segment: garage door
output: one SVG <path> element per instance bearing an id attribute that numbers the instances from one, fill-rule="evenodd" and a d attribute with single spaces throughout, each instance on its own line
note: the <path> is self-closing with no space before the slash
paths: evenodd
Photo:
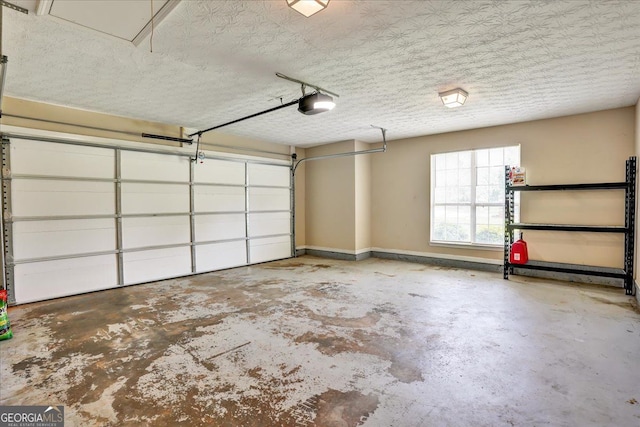
<path id="1" fill-rule="evenodd" d="M 209 156 L 201 163 L 194 163 L 186 152 L 153 151 L 129 146 L 103 146 L 75 141 L 11 136 L 2 143 L 4 222 L 4 258 L 5 280 L 11 302 L 19 304 L 127 285 L 135 284 L 292 257 L 291 198 L 290 164 L 269 159 Z"/>

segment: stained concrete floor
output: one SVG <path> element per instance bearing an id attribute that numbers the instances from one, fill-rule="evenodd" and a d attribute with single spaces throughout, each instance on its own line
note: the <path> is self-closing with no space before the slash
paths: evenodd
<path id="1" fill-rule="evenodd" d="M 640 426 L 640 316 L 633 298 L 625 296 L 623 290 L 516 277 L 504 282 L 499 274 L 442 268 L 378 259 L 350 262 L 303 257 L 300 258 L 10 308 L 15 338 L 0 343 L 0 404 L 64 404 L 67 426 L 115 425 L 194 426 L 577 426 Z"/>

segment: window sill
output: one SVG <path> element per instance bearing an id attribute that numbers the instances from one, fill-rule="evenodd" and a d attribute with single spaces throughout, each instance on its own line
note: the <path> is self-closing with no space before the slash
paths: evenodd
<path id="1" fill-rule="evenodd" d="M 502 252 L 504 248 L 503 249 L 503 245 L 478 244 L 470 243 L 460 243 L 448 242 L 432 241 L 428 244 L 431 246 L 438 247 L 444 247 L 461 249 L 485 250 L 489 251 Z"/>

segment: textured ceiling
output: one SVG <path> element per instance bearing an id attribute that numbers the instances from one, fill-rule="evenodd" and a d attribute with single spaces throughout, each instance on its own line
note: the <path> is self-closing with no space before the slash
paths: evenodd
<path id="1" fill-rule="evenodd" d="M 349 139 L 380 141 L 380 134 L 371 124 L 388 128 L 388 139 L 394 139 L 531 120 L 634 105 L 640 95 L 640 1 L 358 1 L 331 1 L 327 9 L 308 19 L 287 7 L 285 1 L 205 1 L 185 0 L 156 28 L 151 54 L 148 40 L 138 46 L 49 16 L 26 15 L 4 8 L 3 53 L 9 57 L 6 95 L 202 129 L 270 108 L 301 96 L 299 85 L 276 78 L 275 71 L 321 86 L 341 95 L 333 112 L 306 117 L 291 107 L 221 129 L 226 133 L 299 146 L 306 146 Z M 460 86 L 471 94 L 465 106 L 457 109 L 443 108 L 437 93 Z M 33 8 L 33 1 L 13 1 Z"/>

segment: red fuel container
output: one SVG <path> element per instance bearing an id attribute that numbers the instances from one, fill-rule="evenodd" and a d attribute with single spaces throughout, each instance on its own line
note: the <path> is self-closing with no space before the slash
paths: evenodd
<path id="1" fill-rule="evenodd" d="M 528 255 L 527 246 L 526 242 L 521 239 L 519 239 L 512 244 L 510 252 L 510 263 L 515 264 L 523 264 L 527 263 L 528 259 Z"/>

